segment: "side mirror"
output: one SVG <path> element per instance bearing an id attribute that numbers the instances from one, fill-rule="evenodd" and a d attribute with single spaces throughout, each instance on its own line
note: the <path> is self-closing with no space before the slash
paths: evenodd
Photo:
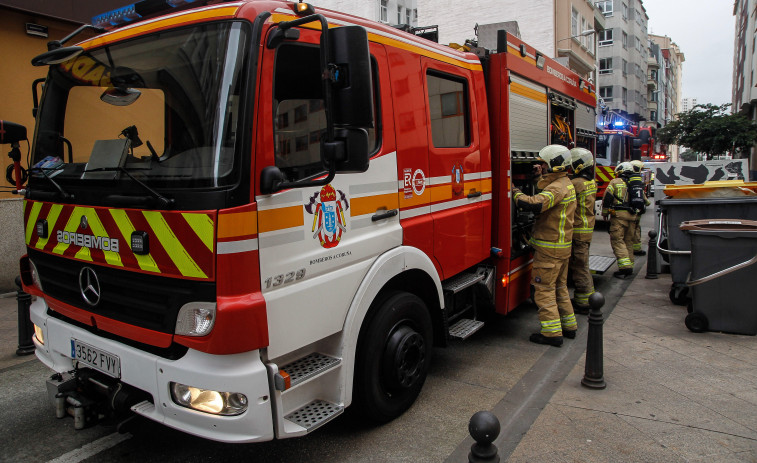
<path id="1" fill-rule="evenodd" d="M 76 57 L 84 51 L 83 47 L 75 46 L 53 49 L 43 53 L 33 58 L 31 62 L 32 66 L 43 66 L 62 63 Z"/>
<path id="2" fill-rule="evenodd" d="M 370 57 L 367 34 L 365 28 L 358 26 L 344 26 L 328 30 L 329 62 L 332 81 L 333 115 L 333 121 L 335 125 L 359 128 L 373 128 L 373 99 Z"/>
<path id="3" fill-rule="evenodd" d="M 365 172 L 369 166 L 369 159 L 368 134 L 366 130 L 361 128 L 339 128 L 335 130 L 334 141 L 329 143 L 324 141 L 322 150 L 324 161 L 329 168 L 333 161 L 336 172 L 345 173 L 356 173 Z"/>

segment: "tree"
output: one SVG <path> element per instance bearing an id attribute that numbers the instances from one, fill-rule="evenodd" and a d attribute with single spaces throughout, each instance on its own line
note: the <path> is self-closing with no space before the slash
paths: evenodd
<path id="1" fill-rule="evenodd" d="M 757 125 L 742 115 L 728 113 L 729 104 L 718 105 L 704 104 L 697 105 L 689 111 L 678 114 L 676 120 L 672 121 L 658 131 L 658 138 L 661 143 L 668 144 L 673 144 L 689 148 L 693 151 L 706 154 L 709 160 L 713 156 L 731 152 L 734 158 L 748 156 L 750 148 L 757 143 Z"/>

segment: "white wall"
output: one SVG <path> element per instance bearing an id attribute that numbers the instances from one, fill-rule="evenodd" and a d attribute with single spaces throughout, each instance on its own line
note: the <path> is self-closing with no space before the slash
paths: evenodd
<path id="1" fill-rule="evenodd" d="M 556 56 L 554 30 L 554 0 L 469 0 L 461 4 L 459 0 L 418 0 L 419 17 L 418 22 L 420 26 L 439 25 L 440 43 L 445 44 L 452 42 L 463 44 L 466 39 L 474 39 L 474 24 L 486 24 L 517 20 L 523 40 L 548 56 Z"/>
<path id="2" fill-rule="evenodd" d="M 15 278 L 19 275 L 19 258 L 26 252 L 24 235 L 23 230 L 23 215 L 22 211 L 23 203 L 21 199 L 0 199 L 0 236 L 2 236 L 2 240 L 0 240 L 0 293 L 9 292 L 17 289 L 14 282 Z"/>

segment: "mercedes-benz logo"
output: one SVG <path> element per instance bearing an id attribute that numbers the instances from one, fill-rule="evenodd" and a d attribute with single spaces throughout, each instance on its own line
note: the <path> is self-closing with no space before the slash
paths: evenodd
<path id="1" fill-rule="evenodd" d="M 80 227 L 83 229 L 87 229 L 88 225 L 88 220 L 86 215 L 82 215 L 80 221 Z"/>
<path id="2" fill-rule="evenodd" d="M 100 292 L 101 292 L 99 280 L 94 270 L 89 267 L 83 267 L 79 274 L 79 282 L 80 292 L 85 302 L 92 306 L 96 306 L 100 300 Z"/>

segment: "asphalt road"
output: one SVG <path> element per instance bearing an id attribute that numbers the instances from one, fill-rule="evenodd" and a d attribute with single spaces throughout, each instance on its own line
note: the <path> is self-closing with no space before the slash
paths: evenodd
<path id="1" fill-rule="evenodd" d="M 16 462 L 21 461 L 205 462 L 220 461 L 277 462 L 420 462 L 465 461 L 471 442 L 467 428 L 470 417 L 479 410 L 493 410 L 502 423 L 501 458 L 510 454 L 559 385 L 585 351 L 586 317 L 579 316 L 579 337 L 558 349 L 529 343 L 528 336 L 539 328 L 534 306 L 522 306 L 506 316 L 496 318 L 468 340 L 453 343 L 447 348 L 435 350 L 430 373 L 419 399 L 407 413 L 392 422 L 378 427 L 367 424 L 350 410 L 311 435 L 299 438 L 255 444 L 234 445 L 217 443 L 185 434 L 141 418 L 135 420 L 126 434 L 120 434 L 102 425 L 75 432 L 72 418 L 56 419 L 45 389 L 45 380 L 52 372 L 34 359 L 0 370 L 0 461 Z M 604 312 L 608 314 L 629 283 L 612 277 L 614 266 L 606 274 L 595 278 L 595 285 L 607 298 Z M 606 224 L 599 224 L 592 244 L 592 254 L 612 256 Z M 644 244 L 653 216 L 651 209 L 643 221 Z M 636 262 L 636 270 L 643 279 L 645 257 Z"/>

